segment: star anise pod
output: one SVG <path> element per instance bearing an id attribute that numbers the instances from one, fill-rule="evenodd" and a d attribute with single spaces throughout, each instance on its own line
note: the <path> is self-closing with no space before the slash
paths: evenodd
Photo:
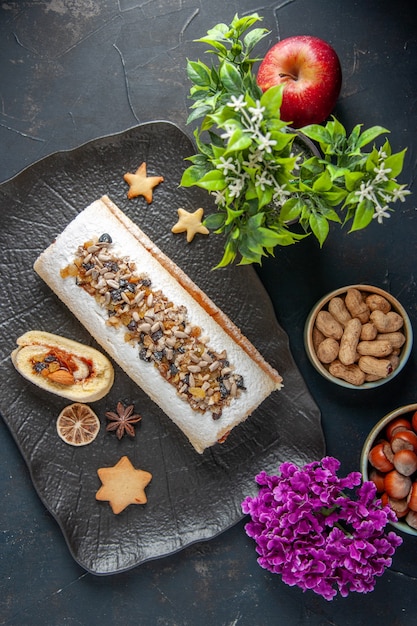
<path id="1" fill-rule="evenodd" d="M 110 422 L 105 429 L 108 431 L 116 431 L 116 435 L 119 440 L 127 433 L 132 437 L 135 437 L 135 432 L 134 425 L 143 418 L 138 414 L 133 414 L 134 406 L 133 404 L 126 407 L 119 401 L 116 408 L 117 412 L 109 411 L 104 414 Z"/>

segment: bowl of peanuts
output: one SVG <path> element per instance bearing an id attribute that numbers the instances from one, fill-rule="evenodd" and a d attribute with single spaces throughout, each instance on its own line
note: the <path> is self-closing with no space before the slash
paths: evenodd
<path id="1" fill-rule="evenodd" d="M 309 360 L 317 371 L 328 380 L 343 387 L 353 389 L 371 389 L 384 384 L 391 380 L 403 369 L 410 355 L 413 339 L 412 327 L 407 313 L 399 301 L 389 293 L 377 287 L 359 284 L 342 287 L 324 296 L 312 309 L 306 321 L 304 332 L 304 343 Z"/>
<path id="2" fill-rule="evenodd" d="M 376 486 L 378 496 L 381 500 L 383 505 L 389 505 L 396 513 L 398 521 L 392 524 L 398 529 L 408 534 L 417 536 L 417 403 L 403 406 L 392 411 L 382 418 L 373 428 L 366 439 L 361 453 L 360 468 L 364 481 L 373 481 Z"/>

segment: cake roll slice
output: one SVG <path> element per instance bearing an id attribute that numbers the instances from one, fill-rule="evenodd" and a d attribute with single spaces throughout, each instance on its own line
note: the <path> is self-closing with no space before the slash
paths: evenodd
<path id="1" fill-rule="evenodd" d="M 221 309 L 105 195 L 91 204 L 76 216 L 34 263 L 34 269 L 71 311 L 106 352 L 149 396 L 181 430 L 199 453 L 218 442 L 224 441 L 234 427 L 245 420 L 272 392 L 282 387 L 282 378 Z"/>

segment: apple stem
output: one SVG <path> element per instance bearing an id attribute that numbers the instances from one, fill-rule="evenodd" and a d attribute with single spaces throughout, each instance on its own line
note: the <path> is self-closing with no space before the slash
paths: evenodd
<path id="1" fill-rule="evenodd" d="M 279 74 L 280 78 L 290 78 L 295 81 L 298 79 L 297 76 L 289 73 L 281 73 Z"/>

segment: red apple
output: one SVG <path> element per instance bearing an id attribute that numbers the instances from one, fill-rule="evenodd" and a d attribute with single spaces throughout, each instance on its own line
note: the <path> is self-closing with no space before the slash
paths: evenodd
<path id="1" fill-rule="evenodd" d="M 292 126 L 297 128 L 314 123 L 320 124 L 331 114 L 340 92 L 342 80 L 342 73 L 339 59 L 334 49 L 326 42 L 316 37 L 304 35 L 290 37 L 280 41 L 269 49 L 260 65 L 257 75 L 257 83 L 263 91 L 279 84 L 284 84 L 283 99 L 281 109 L 281 119 L 287 122 L 292 122 Z"/>

